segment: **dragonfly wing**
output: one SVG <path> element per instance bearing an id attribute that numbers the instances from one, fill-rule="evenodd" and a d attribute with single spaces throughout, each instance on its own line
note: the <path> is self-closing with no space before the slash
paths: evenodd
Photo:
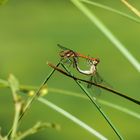
<path id="1" fill-rule="evenodd" d="M 103 80 L 99 75 L 97 71 L 96 73 L 93 77 L 93 81 L 95 84 L 99 84 L 103 82 Z M 98 95 L 102 94 L 101 93 L 101 89 L 99 87 L 95 86 L 93 88 L 95 93 Z"/>
<path id="2" fill-rule="evenodd" d="M 102 82 L 103 80 L 96 71 L 96 74 L 91 76 L 89 81 L 91 82 L 95 82 L 93 83 L 98 84 Z M 91 88 L 92 86 L 92 84 L 88 84 L 87 87 L 87 88 Z"/>
<path id="3" fill-rule="evenodd" d="M 69 58 L 67 58 L 63 60 L 63 63 L 68 64 L 69 68 L 73 63 L 73 60 Z"/>
<path id="4" fill-rule="evenodd" d="M 94 82 L 97 84 L 99 84 L 103 82 L 104 81 L 102 77 L 100 76 L 98 72 L 96 72 L 96 74 L 94 76 Z"/>
<path id="5" fill-rule="evenodd" d="M 87 88 L 91 88 L 92 86 L 92 84 L 88 83 L 87 86 Z M 91 83 L 93 80 L 93 76 L 91 76 L 89 80 Z"/>
<path id="6" fill-rule="evenodd" d="M 111 87 L 112 87 L 108 82 L 104 80 L 98 72 L 96 72 L 95 79 L 95 80 L 98 84 L 102 84 L 101 83 L 106 86 Z"/>
<path id="7" fill-rule="evenodd" d="M 98 87 L 91 85 L 93 84 L 89 84 L 88 83 L 87 88 L 90 88 L 92 91 L 93 92 L 97 94 L 98 95 L 100 95 L 101 91 L 102 90 Z M 96 83 L 94 84 L 98 84 L 98 82 L 99 82 L 96 76 L 96 74 L 91 76 L 89 81 L 92 82 Z"/>
<path id="8" fill-rule="evenodd" d="M 72 50 L 70 49 L 69 49 L 59 44 L 57 44 L 58 47 L 63 50 Z"/>

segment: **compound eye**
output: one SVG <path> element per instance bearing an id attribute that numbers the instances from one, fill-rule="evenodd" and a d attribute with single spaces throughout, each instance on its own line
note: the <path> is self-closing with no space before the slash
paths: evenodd
<path id="1" fill-rule="evenodd" d="M 97 63 L 101 62 L 100 61 L 100 59 L 98 58 L 96 58 Z"/>

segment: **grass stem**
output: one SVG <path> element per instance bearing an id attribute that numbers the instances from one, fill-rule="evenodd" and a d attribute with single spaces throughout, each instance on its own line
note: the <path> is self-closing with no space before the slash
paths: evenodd
<path id="1" fill-rule="evenodd" d="M 138 23 L 140 23 L 140 20 L 139 19 L 127 14 L 112 8 L 102 4 L 100 4 L 90 0 L 80 0 L 80 1 L 88 4 L 93 5 L 100 8 L 107 10 L 107 11 L 115 13 L 126 18 L 134 21 Z"/>
<path id="2" fill-rule="evenodd" d="M 93 135 L 97 137 L 97 138 L 102 140 L 106 140 L 108 139 L 101 134 L 86 124 L 82 121 L 77 118 L 68 112 L 57 106 L 46 99 L 45 99 L 41 97 L 40 98 L 39 96 L 38 101 L 48 106 L 54 110 L 58 112 L 70 120 L 77 124 L 81 127 L 83 128 L 89 132 Z"/>
<path id="3" fill-rule="evenodd" d="M 55 69 L 64 75 L 75 80 L 78 80 L 83 82 L 86 83 L 90 84 L 105 90 L 109 91 L 109 92 L 124 98 L 136 104 L 140 105 L 140 101 L 132 98 L 115 90 L 111 88 L 104 86 L 100 84 L 97 84 L 93 82 L 89 81 L 79 78 L 75 77 L 76 76 L 71 75 L 59 68 L 54 66 L 53 64 L 49 63 L 48 64 L 49 66 Z"/>
<path id="4" fill-rule="evenodd" d="M 75 81 L 82 90 L 90 100 L 95 106 L 97 109 L 101 114 L 107 122 L 111 127 L 116 134 L 119 138 L 120 140 L 124 140 L 123 139 L 121 135 L 115 127 L 109 118 L 104 112 L 98 104 L 97 104 L 95 100 L 86 89 L 77 79 L 74 79 Z M 62 62 L 61 64 L 66 71 L 72 76 L 74 75 L 68 70 L 66 66 L 62 65 L 64 64 Z"/>
<path id="5" fill-rule="evenodd" d="M 95 14 L 88 9 L 83 3 L 82 5 L 82 2 L 78 0 L 71 0 L 71 1 L 80 11 L 84 13 L 93 24 L 95 24 L 96 27 L 110 40 L 110 43 L 111 41 L 114 45 L 125 57 L 134 67 L 139 73 L 140 71 L 140 64 L 138 60 L 129 52 L 126 48 L 113 34 L 98 18 Z"/>
<path id="6" fill-rule="evenodd" d="M 140 17 L 140 12 L 133 6 L 125 0 L 121 0 L 133 13 L 139 17 Z"/>
<path id="7" fill-rule="evenodd" d="M 18 122 L 21 121 L 21 120 L 30 107 L 34 100 L 36 100 L 39 96 L 40 92 L 50 78 L 55 71 L 55 69 L 53 69 L 50 73 L 45 79 L 44 81 L 34 95 L 28 102 L 25 107 L 22 113 L 20 114 Z M 13 129 L 10 129 L 10 130 L 7 135 L 8 139 L 12 133 Z M 56 66 L 57 68 L 60 64 L 60 61 Z"/>

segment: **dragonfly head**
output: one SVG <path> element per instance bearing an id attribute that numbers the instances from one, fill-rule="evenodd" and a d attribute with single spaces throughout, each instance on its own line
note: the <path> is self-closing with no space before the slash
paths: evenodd
<path id="1" fill-rule="evenodd" d="M 88 61 L 90 61 L 89 64 L 91 65 L 95 65 L 96 66 L 100 61 L 100 59 L 98 58 L 91 58 L 93 59 Z"/>

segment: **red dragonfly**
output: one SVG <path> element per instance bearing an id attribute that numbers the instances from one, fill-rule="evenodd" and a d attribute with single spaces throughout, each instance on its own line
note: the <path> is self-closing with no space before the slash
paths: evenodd
<path id="1" fill-rule="evenodd" d="M 58 46 L 62 49 L 64 50 L 59 53 L 59 54 L 61 58 L 69 60 L 72 64 L 73 62 L 73 66 L 76 67 L 77 71 L 82 74 L 90 76 L 90 80 L 91 82 L 93 81 L 98 84 L 103 82 L 103 80 L 100 75 L 99 75 L 97 71 L 97 66 L 96 68 L 97 64 L 101 61 L 97 58 L 95 58 L 87 56 L 84 55 L 79 53 L 67 48 L 62 46 L 58 44 Z M 87 60 L 90 67 L 89 70 L 84 70 L 80 69 L 80 67 L 78 65 L 78 60 L 79 56 L 81 58 L 83 58 Z M 89 88 L 93 85 L 89 84 L 88 85 L 87 87 Z M 71 59 L 72 57 L 72 61 Z"/>
<path id="2" fill-rule="evenodd" d="M 58 47 L 62 49 L 64 51 L 62 51 L 58 54 L 63 58 L 69 58 L 67 59 L 72 58 L 78 59 L 77 58 L 79 57 L 89 60 L 98 62 L 97 63 L 97 65 L 100 61 L 99 58 L 95 58 L 84 55 L 74 51 L 63 46 L 59 44 L 58 43 Z"/>

